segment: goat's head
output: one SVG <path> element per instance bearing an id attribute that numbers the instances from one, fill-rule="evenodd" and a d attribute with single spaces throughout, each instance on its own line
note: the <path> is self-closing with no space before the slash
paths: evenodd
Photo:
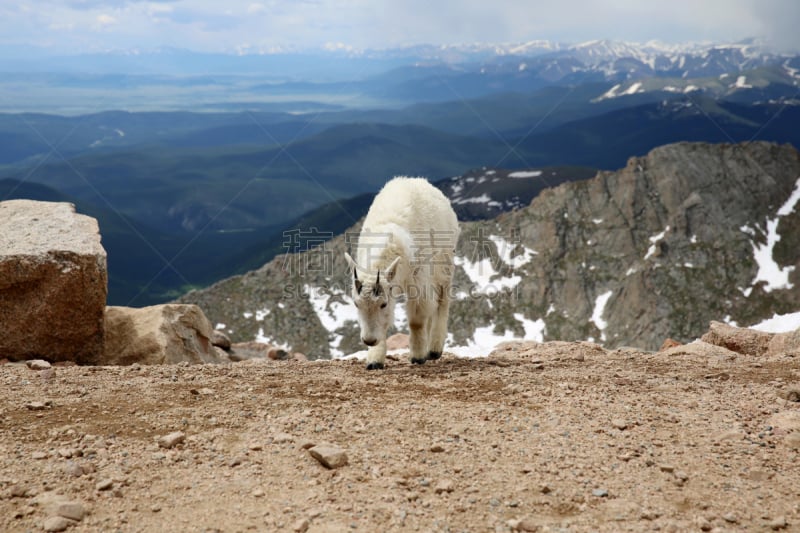
<path id="1" fill-rule="evenodd" d="M 373 273 L 359 267 L 349 254 L 345 253 L 345 257 L 348 263 L 353 281 L 352 290 L 352 297 L 357 309 L 362 341 L 368 346 L 373 346 L 386 339 L 388 329 L 393 324 L 395 299 L 392 282 L 396 273 L 400 258 L 396 258 L 384 271 L 378 270 Z"/>

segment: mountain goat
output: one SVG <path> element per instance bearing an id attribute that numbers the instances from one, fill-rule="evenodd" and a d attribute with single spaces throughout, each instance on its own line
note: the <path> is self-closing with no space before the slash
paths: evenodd
<path id="1" fill-rule="evenodd" d="M 459 232 L 457 217 L 445 195 L 423 178 L 397 177 L 388 182 L 374 199 L 362 227 L 356 252 L 356 262 L 345 252 L 353 277 L 352 297 L 357 308 L 362 340 L 369 348 L 367 358 L 367 370 L 382 369 L 385 361 L 387 329 L 393 324 L 395 303 L 398 296 L 405 295 L 410 334 L 411 363 L 419 364 L 441 357 L 446 338 L 453 270 L 453 258 Z"/>

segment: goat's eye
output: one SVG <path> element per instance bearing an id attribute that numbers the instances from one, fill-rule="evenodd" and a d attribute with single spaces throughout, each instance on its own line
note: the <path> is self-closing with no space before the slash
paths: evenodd
<path id="1" fill-rule="evenodd" d="M 383 303 L 382 303 L 380 307 L 381 307 L 381 309 L 385 308 L 387 305 L 387 303 L 385 302 Z"/>

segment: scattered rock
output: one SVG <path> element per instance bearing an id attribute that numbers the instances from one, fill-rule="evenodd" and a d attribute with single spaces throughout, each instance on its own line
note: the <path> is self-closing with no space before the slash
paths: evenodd
<path id="1" fill-rule="evenodd" d="M 434 488 L 434 492 L 437 494 L 445 493 L 449 493 L 453 492 L 454 488 L 454 484 L 452 480 L 448 479 L 443 479 L 438 481 Z"/>
<path id="2" fill-rule="evenodd" d="M 606 489 L 596 489 L 592 491 L 593 496 L 598 497 L 608 497 L 609 493 Z"/>
<path id="3" fill-rule="evenodd" d="M 107 258 L 101 242 L 97 220 L 77 213 L 73 204 L 22 200 L 0 201 L 0 322 L 3 326 L 3 333 L 0 337 L 0 354 L 12 361 L 39 358 L 43 353 L 52 361 L 74 361 L 85 364 L 98 364 L 102 359 L 104 331 L 103 315 L 107 294 Z"/>
<path id="4" fill-rule="evenodd" d="M 283 444 L 291 442 L 295 440 L 293 436 L 287 433 L 277 433 L 272 437 L 273 443 L 278 444 Z"/>
<path id="5" fill-rule="evenodd" d="M 74 477 L 82 477 L 85 473 L 82 467 L 77 463 L 73 461 L 68 461 L 65 467 L 65 472 L 70 475 Z"/>
<path id="6" fill-rule="evenodd" d="M 103 365 L 128 365 L 134 363 L 149 365 L 187 363 L 222 363 L 211 342 L 213 327 L 197 305 L 165 304 L 136 309 L 124 307 L 107 307 L 105 315 L 106 341 Z"/>
<path id="7" fill-rule="evenodd" d="M 800 402 L 800 388 L 794 387 L 789 387 L 791 388 L 782 389 L 778 392 L 778 396 L 783 399 L 792 402 Z"/>
<path id="8" fill-rule="evenodd" d="M 253 342 L 233 343 L 229 351 L 229 357 L 232 361 L 237 362 L 252 359 L 262 359 L 267 358 L 267 353 L 272 347 L 271 345 L 252 341 Z"/>
<path id="9" fill-rule="evenodd" d="M 44 360 L 38 359 L 35 359 L 26 361 L 26 365 L 33 370 L 46 370 L 52 367 L 50 363 Z"/>
<path id="10" fill-rule="evenodd" d="M 395 333 L 387 338 L 386 343 L 387 350 L 401 350 L 409 348 L 409 335 L 402 333 Z"/>
<path id="11" fill-rule="evenodd" d="M 26 406 L 27 409 L 35 411 L 45 410 L 47 407 L 46 403 L 37 401 L 33 401 L 35 402 L 29 402 Z"/>
<path id="12" fill-rule="evenodd" d="M 430 451 L 434 453 L 440 453 L 445 451 L 444 447 L 440 444 L 435 444 L 430 447 Z"/>
<path id="13" fill-rule="evenodd" d="M 68 519 L 61 516 L 51 516 L 44 521 L 42 526 L 45 532 L 49 532 L 52 533 L 64 531 L 71 526 L 77 522 Z"/>
<path id="14" fill-rule="evenodd" d="M 348 464 L 348 458 L 344 450 L 338 447 L 330 445 L 317 445 L 308 450 L 311 455 L 325 467 L 331 469 L 335 469 L 344 466 Z"/>
<path id="15" fill-rule="evenodd" d="M 792 432 L 785 437 L 784 442 L 789 448 L 800 449 L 800 432 Z"/>
<path id="16" fill-rule="evenodd" d="M 523 519 L 517 522 L 516 531 L 525 532 L 538 532 L 540 528 L 533 520 L 529 519 Z"/>
<path id="17" fill-rule="evenodd" d="M 308 529 L 310 524 L 308 518 L 301 518 L 292 524 L 292 530 L 297 533 L 305 533 Z"/>
<path id="18" fill-rule="evenodd" d="M 299 362 L 306 362 L 308 361 L 308 357 L 304 354 L 299 352 L 294 352 L 292 355 L 292 359 Z"/>
<path id="19" fill-rule="evenodd" d="M 675 468 L 674 465 L 668 464 L 661 464 L 660 466 L 659 464 L 659 469 L 663 472 L 670 473 L 674 472 Z"/>
<path id="20" fill-rule="evenodd" d="M 178 444 L 184 442 L 185 438 L 185 434 L 183 432 L 177 431 L 161 437 L 158 440 L 158 444 L 160 447 L 169 449 L 172 448 Z"/>
<path id="21" fill-rule="evenodd" d="M 772 530 L 780 530 L 784 529 L 788 527 L 788 522 L 784 516 L 780 516 L 770 521 L 768 525 Z"/>
<path id="22" fill-rule="evenodd" d="M 75 521 L 81 521 L 85 517 L 87 513 L 86 509 L 82 503 L 78 501 L 65 501 L 58 503 L 55 509 L 55 514 L 64 518 Z"/>
<path id="23" fill-rule="evenodd" d="M 611 422 L 612 427 L 619 430 L 623 430 L 627 429 L 628 425 L 628 424 L 625 420 L 621 419 L 612 419 Z"/>
<path id="24" fill-rule="evenodd" d="M 289 357 L 289 352 L 281 348 L 275 347 L 271 347 L 266 354 L 269 359 L 274 360 L 287 360 Z"/>
<path id="25" fill-rule="evenodd" d="M 44 459 L 48 457 L 48 454 L 44 452 L 38 451 L 32 453 L 32 458 L 38 460 Z"/>
<path id="26" fill-rule="evenodd" d="M 730 523 L 734 523 L 734 524 L 738 522 L 738 519 L 736 515 L 732 513 L 727 513 L 722 517 L 726 522 Z"/>
<path id="27" fill-rule="evenodd" d="M 212 331 L 211 341 L 212 345 L 216 346 L 222 349 L 227 351 L 231 349 L 232 344 L 230 339 L 224 332 L 217 330 Z"/>
<path id="28" fill-rule="evenodd" d="M 683 344 L 671 338 L 667 338 L 662 344 L 659 350 L 659 352 L 682 345 Z"/>
<path id="29" fill-rule="evenodd" d="M 95 488 L 98 491 L 103 491 L 110 490 L 113 486 L 113 480 L 111 479 L 105 479 L 96 483 Z"/>

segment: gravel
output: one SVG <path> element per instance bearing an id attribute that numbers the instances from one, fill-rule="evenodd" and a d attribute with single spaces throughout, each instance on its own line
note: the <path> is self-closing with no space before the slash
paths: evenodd
<path id="1" fill-rule="evenodd" d="M 637 531 L 762 530 L 791 531 L 800 525 L 800 447 L 793 444 L 800 435 L 800 405 L 774 393 L 777 382 L 785 389 L 797 388 L 800 375 L 796 360 L 748 356 L 721 358 L 598 349 L 562 342 L 522 356 L 511 350 L 487 359 L 462 360 L 449 356 L 414 368 L 402 354 L 382 371 L 367 373 L 360 362 L 250 361 L 226 365 L 158 367 L 59 367 L 51 382 L 42 382 L 24 365 L 0 364 L 0 531 L 11 533 L 61 527 L 76 531 L 291 531 L 307 523 L 307 531 L 522 531 Z M 80 502 L 84 512 L 80 522 L 58 515 L 52 502 Z M 727 375 L 725 380 L 705 380 L 710 373 Z M 293 437 L 277 444 L 274 437 L 283 434 Z M 611 424 L 618 420 L 627 423 L 624 431 Z M 215 394 L 192 394 L 206 388 Z M 42 410 L 27 408 L 38 401 Z"/>

